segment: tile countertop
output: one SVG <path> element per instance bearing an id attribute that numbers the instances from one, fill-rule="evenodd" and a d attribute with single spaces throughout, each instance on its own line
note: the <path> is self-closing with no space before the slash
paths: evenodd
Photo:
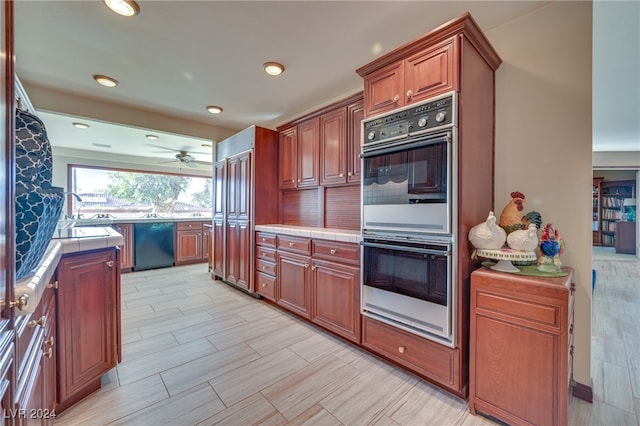
<path id="1" fill-rule="evenodd" d="M 306 237 L 309 238 L 321 239 L 354 243 L 359 243 L 361 240 L 361 235 L 359 230 L 351 230 L 328 228 L 308 227 L 278 224 L 269 224 L 265 225 L 255 225 L 255 230 L 257 231 Z"/>
<path id="2" fill-rule="evenodd" d="M 16 315 L 23 315 L 32 313 L 37 306 L 61 259 L 64 254 L 117 246 L 123 244 L 123 236 L 110 227 L 80 227 L 54 231 L 52 239 L 42 259 L 39 264 L 30 275 L 16 282 L 15 291 L 16 298 L 26 294 L 30 300 L 25 308 L 16 310 Z"/>
<path id="3" fill-rule="evenodd" d="M 155 223 L 178 222 L 212 222 L 212 217 L 206 216 L 173 217 L 165 216 L 160 216 L 158 217 L 125 217 L 103 218 L 96 218 L 66 219 L 67 222 L 73 222 L 75 227 L 90 226 L 108 226 L 112 224 L 139 223 Z"/>

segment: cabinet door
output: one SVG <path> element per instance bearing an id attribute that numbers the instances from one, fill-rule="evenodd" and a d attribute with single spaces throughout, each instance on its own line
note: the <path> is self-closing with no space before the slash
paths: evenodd
<path id="1" fill-rule="evenodd" d="M 225 261 L 225 243 L 224 238 L 225 228 L 223 220 L 214 219 L 213 222 L 212 234 L 213 242 L 213 272 L 214 278 L 221 278 L 225 277 L 224 267 Z"/>
<path id="2" fill-rule="evenodd" d="M 225 202 L 226 206 L 226 215 L 228 219 L 238 219 L 238 197 L 241 195 L 237 193 L 239 186 L 236 182 L 239 176 L 239 170 L 240 165 L 238 156 L 227 158 L 227 163 L 226 167 L 227 169 L 226 192 Z"/>
<path id="3" fill-rule="evenodd" d="M 281 131 L 279 137 L 279 169 L 280 189 L 297 188 L 297 127 L 294 127 Z"/>
<path id="4" fill-rule="evenodd" d="M 298 149 L 297 168 L 298 172 L 297 183 L 297 187 L 308 187 L 317 186 L 319 182 L 319 175 L 318 171 L 319 165 L 318 157 L 319 147 L 319 118 L 315 118 L 298 125 Z"/>
<path id="5" fill-rule="evenodd" d="M 312 269 L 312 283 L 311 298 L 313 305 L 311 312 L 311 320 L 337 334 L 356 343 L 360 343 L 360 312 L 359 308 L 360 292 L 359 268 L 336 263 L 313 260 Z"/>
<path id="6" fill-rule="evenodd" d="M 277 263 L 278 279 L 276 291 L 276 299 L 278 304 L 291 311 L 307 319 L 310 319 L 310 258 L 306 256 L 300 256 L 289 253 L 278 251 L 277 256 Z"/>
<path id="7" fill-rule="evenodd" d="M 57 343 L 55 338 L 56 332 L 56 306 L 54 289 L 47 289 L 46 292 L 51 291 L 51 296 L 44 314 L 48 320 L 45 327 L 45 335 L 44 333 L 42 370 L 43 378 L 42 403 L 41 407 L 42 419 L 42 423 L 46 425 L 52 425 L 55 417 L 56 389 L 56 347 Z"/>
<path id="8" fill-rule="evenodd" d="M 113 226 L 117 232 L 123 235 L 123 243 L 120 247 L 120 263 L 121 269 L 125 270 L 125 269 L 129 270 L 133 268 L 134 264 L 133 255 L 133 224 L 114 224 Z"/>
<path id="9" fill-rule="evenodd" d="M 176 231 L 176 264 L 179 264 L 189 262 L 198 261 L 202 259 L 202 230 L 196 230 L 188 231 L 182 230 Z"/>
<path id="10" fill-rule="evenodd" d="M 251 282 L 250 277 L 252 266 L 252 261 L 250 249 L 251 241 L 248 222 L 234 221 L 227 222 L 226 237 L 226 259 L 225 263 L 226 281 L 251 291 L 249 287 Z"/>
<path id="11" fill-rule="evenodd" d="M 405 82 L 404 87 L 406 99 L 405 104 L 419 102 L 428 98 L 457 88 L 456 56 L 457 46 L 455 36 L 410 57 L 405 60 Z"/>
<path id="12" fill-rule="evenodd" d="M 226 160 L 215 162 L 214 169 L 214 182 L 213 213 L 214 217 L 224 217 L 225 211 L 224 202 L 226 198 Z"/>
<path id="13" fill-rule="evenodd" d="M 250 220 L 250 207 L 251 187 L 252 183 L 251 178 L 251 152 L 245 152 L 237 156 L 237 162 L 235 182 L 235 190 L 237 206 L 236 211 L 237 219 L 242 220 Z"/>
<path id="14" fill-rule="evenodd" d="M 347 183 L 360 183 L 361 179 L 361 161 L 360 157 L 361 149 L 362 124 L 361 122 L 364 118 L 364 105 L 362 100 L 356 104 L 348 106 L 348 128 L 349 130 L 347 142 Z"/>
<path id="15" fill-rule="evenodd" d="M 208 227 L 203 227 L 202 238 L 202 259 L 208 259 L 210 264 L 211 244 L 211 238 L 210 231 Z M 211 268 L 211 265 L 208 266 Z"/>
<path id="16" fill-rule="evenodd" d="M 378 70 L 365 77 L 364 85 L 365 113 L 367 117 L 389 111 L 404 105 L 404 66 L 401 60 Z"/>
<path id="17" fill-rule="evenodd" d="M 321 126 L 320 141 L 320 168 L 321 176 L 320 183 L 324 185 L 337 184 L 342 184 L 346 183 L 347 153 L 347 135 L 346 131 L 347 117 L 347 113 L 346 106 L 323 115 L 320 119 Z"/>
<path id="18" fill-rule="evenodd" d="M 63 256 L 58 267 L 57 319 L 58 331 L 58 403 L 63 406 L 71 401 L 88 388 L 92 391 L 99 388 L 101 376 L 116 365 L 117 353 L 117 288 L 119 281 L 116 275 L 117 270 L 115 250 L 110 249 L 75 255 Z"/>

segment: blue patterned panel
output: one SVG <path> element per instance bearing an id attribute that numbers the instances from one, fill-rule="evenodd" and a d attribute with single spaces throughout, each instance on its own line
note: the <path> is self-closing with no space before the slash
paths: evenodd
<path id="1" fill-rule="evenodd" d="M 51 148 L 44 125 L 40 119 L 30 113 L 17 109 L 16 114 L 16 205 L 16 279 L 20 279 L 26 276 L 36 268 L 46 251 L 62 211 L 64 201 L 63 188 L 52 186 L 52 157 Z"/>

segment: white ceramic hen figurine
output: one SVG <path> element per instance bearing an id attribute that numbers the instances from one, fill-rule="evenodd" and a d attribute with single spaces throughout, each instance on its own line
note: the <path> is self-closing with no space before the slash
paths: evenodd
<path id="1" fill-rule="evenodd" d="M 501 227 L 496 224 L 496 218 L 493 211 L 491 211 L 488 216 L 485 222 L 479 224 L 471 228 L 468 236 L 469 240 L 476 249 L 500 249 L 504 245 L 506 238 L 506 232 Z"/>
<path id="2" fill-rule="evenodd" d="M 514 250 L 525 251 L 534 251 L 538 244 L 537 232 L 537 228 L 535 224 L 531 223 L 527 230 L 517 230 L 510 233 L 507 238 L 507 244 L 510 248 Z"/>

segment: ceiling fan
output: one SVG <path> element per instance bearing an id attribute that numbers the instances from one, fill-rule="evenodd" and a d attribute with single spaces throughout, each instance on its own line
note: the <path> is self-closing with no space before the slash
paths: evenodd
<path id="1" fill-rule="evenodd" d="M 174 159 L 169 161 L 165 161 L 159 164 L 175 162 L 179 162 L 185 165 L 190 168 L 197 168 L 197 164 L 210 165 L 210 162 L 196 160 L 187 150 L 183 148 L 178 151 L 174 156 Z M 175 151 L 174 149 L 165 147 L 150 145 L 151 146 L 165 150 Z M 195 153 L 202 154 L 208 154 L 210 153 L 199 152 Z"/>

